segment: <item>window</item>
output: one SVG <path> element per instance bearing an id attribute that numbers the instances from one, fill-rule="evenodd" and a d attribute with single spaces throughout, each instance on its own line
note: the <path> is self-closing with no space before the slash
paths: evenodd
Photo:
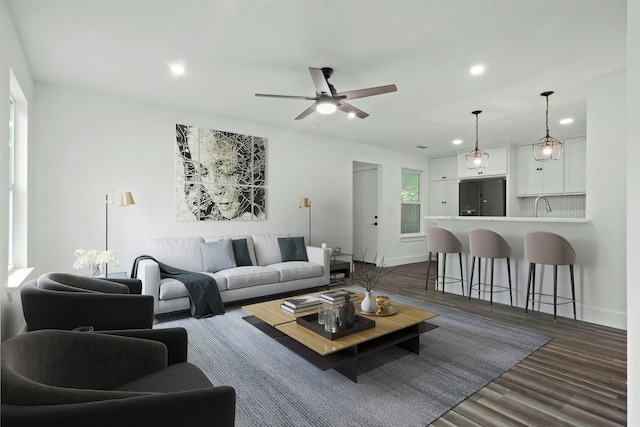
<path id="1" fill-rule="evenodd" d="M 421 224 L 421 172 L 407 169 L 402 169 L 402 176 L 401 203 L 401 234 L 412 233 L 419 233 Z"/>
<path id="2" fill-rule="evenodd" d="M 17 287 L 24 281 L 33 268 L 28 267 L 27 258 L 27 190 L 28 184 L 27 180 L 28 138 L 28 105 L 27 100 L 13 72 L 10 69 L 9 102 L 9 139 L 8 146 L 4 148 L 8 153 L 7 170 L 1 171 L 8 174 L 8 193 L 7 208 L 8 230 L 6 243 L 8 259 L 8 287 Z"/>
<path id="3" fill-rule="evenodd" d="M 8 236 L 8 261 L 9 269 L 13 269 L 15 254 L 15 212 L 14 208 L 15 204 L 15 103 L 14 99 L 10 95 L 9 102 L 9 167 L 9 195 L 8 218 L 9 225 Z"/>

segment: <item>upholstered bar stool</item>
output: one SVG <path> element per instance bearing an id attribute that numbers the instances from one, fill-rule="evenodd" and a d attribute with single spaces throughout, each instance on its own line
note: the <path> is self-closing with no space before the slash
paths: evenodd
<path id="1" fill-rule="evenodd" d="M 490 306 L 492 311 L 493 297 L 494 292 L 509 292 L 510 304 L 513 305 L 510 261 L 511 253 L 511 248 L 501 235 L 493 231 L 484 229 L 477 229 L 469 232 L 470 254 L 472 258 L 471 273 L 469 280 L 469 304 L 471 300 L 472 289 L 477 287 L 479 300 L 481 289 L 485 291 L 488 284 L 490 288 Z M 494 285 L 494 265 L 495 259 L 506 259 L 507 272 L 508 276 L 508 287 L 500 285 Z M 487 261 L 491 259 L 491 268 L 490 283 L 484 283 L 482 280 L 482 258 L 485 258 L 485 270 L 487 267 Z M 476 258 L 478 261 L 478 279 L 477 283 L 473 283 Z"/>
<path id="2" fill-rule="evenodd" d="M 575 262 L 576 255 L 575 251 L 569 242 L 561 236 L 550 232 L 532 232 L 525 235 L 525 257 L 529 264 L 529 271 L 527 289 L 527 297 L 525 311 L 525 320 L 528 313 L 529 300 L 532 302 L 532 311 L 538 295 L 538 304 L 553 304 L 554 308 L 554 327 L 556 326 L 557 318 L 557 305 L 562 304 L 573 303 L 574 320 L 576 317 L 575 289 L 574 270 L 573 266 Z M 536 293 L 535 288 L 536 264 L 553 265 L 553 294 L 546 294 L 542 293 L 542 283 L 540 286 L 540 292 Z M 572 298 L 557 296 L 557 273 L 559 265 L 568 265 L 569 268 Z M 553 303 L 542 301 L 542 297 L 548 297 L 553 295 Z M 560 298 L 563 302 L 557 303 Z"/>
<path id="3" fill-rule="evenodd" d="M 460 282 L 463 296 L 464 294 L 463 273 L 462 260 L 462 244 L 451 232 L 445 229 L 437 227 L 430 227 L 427 232 L 428 257 L 427 278 L 424 290 L 428 290 L 428 284 L 431 279 L 430 275 L 431 261 L 432 253 L 436 253 L 436 274 L 433 279 L 434 285 L 434 289 L 437 290 L 438 284 L 441 278 L 443 298 L 445 285 Z M 458 253 L 460 265 L 460 279 L 456 278 L 446 277 L 446 255 L 449 253 Z M 441 277 L 438 274 L 439 256 L 441 253 L 443 256 L 443 273 Z"/>

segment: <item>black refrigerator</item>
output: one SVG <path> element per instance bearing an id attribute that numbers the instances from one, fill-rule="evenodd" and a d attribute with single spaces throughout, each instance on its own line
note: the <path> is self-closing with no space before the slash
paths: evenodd
<path id="1" fill-rule="evenodd" d="M 461 180 L 459 184 L 459 216 L 506 216 L 506 179 L 502 177 L 500 178 L 493 178 L 466 180 Z"/>

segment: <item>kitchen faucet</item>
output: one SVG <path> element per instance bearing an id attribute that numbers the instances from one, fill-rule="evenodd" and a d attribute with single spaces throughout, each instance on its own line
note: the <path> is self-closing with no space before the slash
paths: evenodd
<path id="1" fill-rule="evenodd" d="M 552 210 L 548 200 L 544 197 L 542 196 L 538 196 L 535 200 L 534 209 L 535 207 L 535 213 L 534 217 L 538 217 L 538 203 L 540 199 L 543 199 L 546 203 L 546 210 L 547 212 L 551 212 Z"/>

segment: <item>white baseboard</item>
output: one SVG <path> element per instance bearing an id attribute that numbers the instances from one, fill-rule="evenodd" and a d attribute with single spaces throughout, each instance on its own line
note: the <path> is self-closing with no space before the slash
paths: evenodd
<path id="1" fill-rule="evenodd" d="M 427 261 L 428 254 L 423 254 L 421 255 L 417 255 L 404 257 L 390 258 L 385 258 L 385 266 L 395 266 L 414 263 Z"/>

